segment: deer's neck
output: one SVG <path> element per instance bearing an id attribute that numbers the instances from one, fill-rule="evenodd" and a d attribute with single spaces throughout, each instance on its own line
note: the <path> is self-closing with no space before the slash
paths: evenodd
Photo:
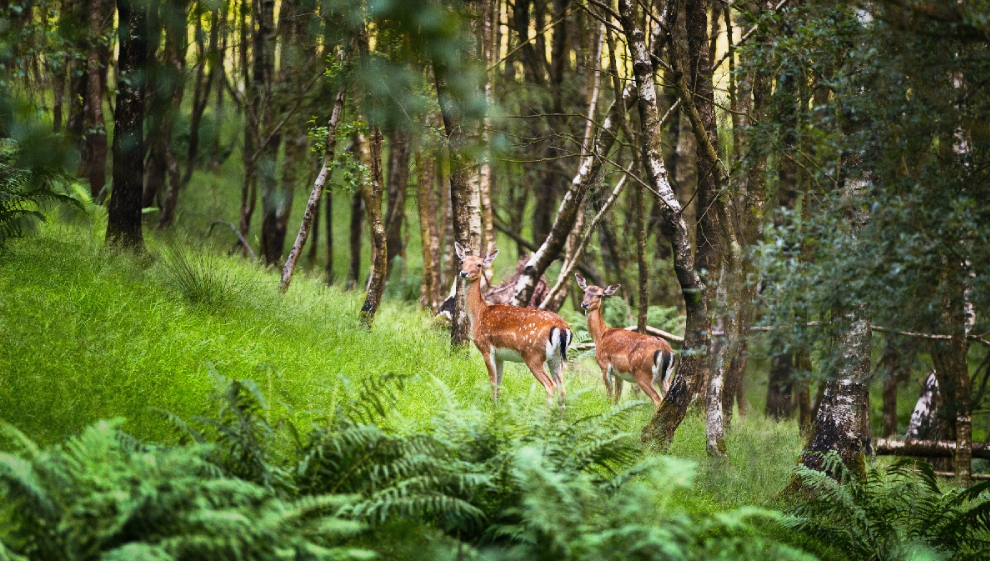
<path id="1" fill-rule="evenodd" d="M 481 314 L 489 305 L 482 296 L 481 283 L 483 281 L 479 280 L 468 284 L 466 296 L 466 302 L 468 314 L 473 328 Z"/>
<path id="2" fill-rule="evenodd" d="M 589 313 L 587 321 L 589 332 L 593 340 L 597 344 L 600 338 L 610 329 L 602 317 L 600 308 L 598 308 Z"/>

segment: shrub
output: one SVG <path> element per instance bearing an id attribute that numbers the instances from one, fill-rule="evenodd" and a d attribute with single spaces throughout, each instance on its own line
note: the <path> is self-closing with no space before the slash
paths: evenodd
<path id="1" fill-rule="evenodd" d="M 812 498 L 794 508 L 785 526 L 796 531 L 825 559 L 895 560 L 906 559 L 923 559 L 982 560 L 990 556 L 990 482 L 983 482 L 966 489 L 953 488 L 942 491 L 930 464 L 904 459 L 886 468 L 874 467 L 862 478 L 857 477 L 843 465 L 837 454 L 831 453 L 825 457 L 825 469 L 835 475 L 836 480 L 821 472 L 799 466 L 797 475 Z"/>

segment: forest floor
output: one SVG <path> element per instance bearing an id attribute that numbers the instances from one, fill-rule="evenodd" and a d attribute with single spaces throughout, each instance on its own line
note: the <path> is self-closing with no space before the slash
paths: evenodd
<path id="1" fill-rule="evenodd" d="M 362 382 L 388 374 L 409 376 L 387 422 L 393 431 L 411 431 L 430 425 L 442 413 L 481 414 L 498 422 L 482 360 L 473 348 L 451 352 L 447 333 L 426 312 L 396 298 L 386 299 L 371 331 L 361 329 L 357 319 L 361 293 L 327 286 L 317 276 L 299 275 L 286 295 L 277 292 L 277 275 L 247 261 L 195 250 L 176 250 L 177 245 L 149 235 L 147 256 L 136 257 L 104 251 L 99 227 L 50 220 L 36 235 L 12 243 L 0 257 L 0 408 L 0 417 L 43 444 L 56 443 L 99 419 L 124 418 L 126 431 L 149 441 L 172 442 L 178 433 L 166 420 L 164 411 L 187 419 L 211 409 L 207 401 L 215 382 L 212 371 L 230 378 L 254 380 L 271 405 L 272 419 L 285 418 L 304 428 L 360 389 Z M 670 454 L 698 461 L 698 489 L 713 508 L 769 503 L 787 483 L 802 445 L 795 422 L 768 422 L 759 413 L 735 419 L 727 440 L 732 463 L 710 463 L 704 453 L 704 419 L 696 413 L 688 417 L 678 432 Z M 568 365 L 565 375 L 568 391 L 564 422 L 609 410 L 597 368 L 588 356 Z M 508 365 L 502 396 L 519 407 L 544 408 L 545 394 L 521 365 Z M 629 431 L 636 434 L 649 417 L 653 407 L 644 403 Z M 626 391 L 626 404 L 643 398 L 639 392 Z M 759 399 L 759 388 L 749 382 L 751 398 Z"/>

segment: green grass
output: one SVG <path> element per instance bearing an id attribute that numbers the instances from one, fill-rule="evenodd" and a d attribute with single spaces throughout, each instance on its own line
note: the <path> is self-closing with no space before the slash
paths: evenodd
<path id="1" fill-rule="evenodd" d="M 302 427 L 356 392 L 362 380 L 388 373 L 410 375 L 389 421 L 400 430 L 420 429 L 456 408 L 492 413 L 486 370 L 474 348 L 451 352 L 447 332 L 412 304 L 386 298 L 372 331 L 361 329 L 357 317 L 363 294 L 326 286 L 318 276 L 299 275 L 286 295 L 277 292 L 277 273 L 238 258 L 227 258 L 205 249 L 188 252 L 187 259 L 222 276 L 237 279 L 227 301 L 216 307 L 188 301 L 170 273 L 165 242 L 149 235 L 149 256 L 137 257 L 103 250 L 99 228 L 50 222 L 36 236 L 12 243 L 0 259 L 0 416 L 42 443 L 55 443 L 99 419 L 123 417 L 126 430 L 144 439 L 168 441 L 176 437 L 158 410 L 166 410 L 187 418 L 203 412 L 211 386 L 210 365 L 227 377 L 255 380 L 273 406 L 273 416 L 289 418 Z M 702 495 L 715 508 L 766 502 L 786 483 L 801 443 L 794 424 L 765 422 L 758 411 L 744 419 L 737 418 L 728 440 L 732 463 L 728 468 L 709 463 L 704 454 L 704 424 L 700 416 L 689 416 L 678 433 L 671 453 L 698 461 Z M 567 420 L 608 410 L 597 367 L 589 358 L 567 365 Z M 545 393 L 522 365 L 508 364 L 502 398 L 532 409 L 544 407 Z M 635 433 L 648 420 L 652 409 L 645 405 L 628 430 Z M 641 399 L 642 395 L 627 390 L 625 399 Z"/>

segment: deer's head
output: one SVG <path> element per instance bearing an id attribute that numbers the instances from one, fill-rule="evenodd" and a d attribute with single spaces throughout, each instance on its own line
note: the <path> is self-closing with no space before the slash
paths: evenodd
<path id="1" fill-rule="evenodd" d="M 586 312 L 590 312 L 599 309 L 602 303 L 604 297 L 610 296 L 616 293 L 622 285 L 616 284 L 611 285 L 604 289 L 594 285 L 588 285 L 584 278 L 578 274 L 574 274 L 579 286 L 584 292 L 584 297 L 581 306 Z"/>
<path id="2" fill-rule="evenodd" d="M 470 283 L 476 281 L 481 277 L 484 270 L 487 267 L 494 261 L 499 251 L 496 248 L 484 257 L 473 256 L 462 246 L 455 241 L 455 252 L 462 265 L 459 275 Z"/>

